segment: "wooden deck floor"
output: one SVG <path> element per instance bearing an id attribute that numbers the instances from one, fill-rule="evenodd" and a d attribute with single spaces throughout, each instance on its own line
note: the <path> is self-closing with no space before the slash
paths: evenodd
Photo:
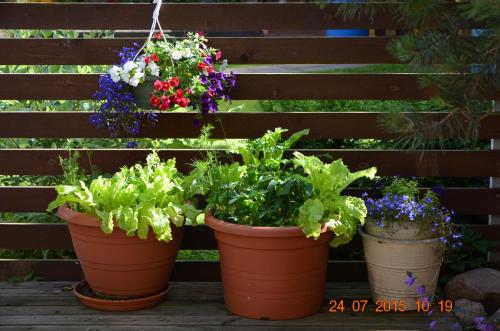
<path id="1" fill-rule="evenodd" d="M 73 295 L 71 291 L 71 282 L 32 282 L 17 284 L 0 282 L 0 331 L 42 330 L 73 331 L 78 330 L 93 331 L 104 330 L 108 331 L 188 330 L 336 330 L 427 330 L 431 318 L 424 313 L 407 312 L 403 313 L 375 313 L 370 311 L 374 306 L 367 307 L 364 313 L 341 312 L 333 313 L 328 312 L 328 303 L 330 299 L 346 298 L 357 299 L 366 298 L 370 295 L 368 285 L 364 283 L 328 283 L 325 295 L 325 307 L 321 312 L 303 319 L 284 321 L 252 320 L 232 315 L 224 308 L 221 283 L 174 283 L 168 298 L 157 307 L 141 311 L 125 313 L 100 312 L 82 306 Z M 432 317 L 438 320 L 437 330 L 448 330 L 455 322 L 454 317 L 439 314 Z"/>

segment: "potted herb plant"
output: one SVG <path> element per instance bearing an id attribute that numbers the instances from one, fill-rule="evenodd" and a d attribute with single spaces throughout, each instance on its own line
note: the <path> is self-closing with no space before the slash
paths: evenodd
<path id="1" fill-rule="evenodd" d="M 419 296 L 407 284 L 416 280 L 427 290 L 428 298 L 434 295 L 445 248 L 453 240 L 460 236 L 454 233 L 454 228 L 451 221 L 451 213 L 442 207 L 437 195 L 431 190 L 427 190 L 424 194 L 419 194 L 418 183 L 412 180 L 398 178 L 382 189 L 383 197 L 376 199 L 370 198 L 367 194 L 363 194 L 368 213 L 364 228 L 358 229 L 362 239 L 365 257 L 367 263 L 369 279 L 374 301 L 395 303 L 405 310 L 416 310 L 419 303 Z"/>
<path id="2" fill-rule="evenodd" d="M 75 251 L 87 282 L 91 289 L 97 295 L 85 295 L 79 287 L 75 287 L 75 293 L 85 304 L 95 308 L 109 310 L 130 310 L 142 308 L 158 303 L 167 294 L 169 278 L 175 262 L 182 235 L 182 224 L 195 224 L 201 213 L 188 202 L 189 198 L 183 188 L 183 176 L 176 170 L 175 158 L 162 162 L 155 151 L 147 157 L 147 162 L 144 166 L 137 164 L 129 168 L 124 167 L 110 178 L 100 176 L 87 184 L 83 181 L 78 181 L 76 162 L 72 161 L 74 166 L 66 169 L 66 178 L 73 178 L 65 185 L 56 186 L 58 197 L 48 205 L 48 212 L 58 208 L 57 215 L 67 222 Z"/>
<path id="3" fill-rule="evenodd" d="M 261 138 L 243 143 L 232 150 L 242 158 L 242 163 L 220 164 L 212 153 L 204 161 L 197 161 L 189 178 L 195 192 L 206 194 L 207 203 L 205 223 L 213 229 L 218 242 L 225 303 L 228 310 L 238 315 L 258 319 L 289 319 L 302 317 L 318 312 L 323 302 L 323 294 L 330 243 L 335 246 L 349 242 L 355 233 L 357 224 L 364 221 L 366 207 L 360 198 L 341 195 L 342 190 L 357 178 L 374 176 L 377 169 L 373 168 L 353 173 L 339 160 L 326 164 L 314 156 L 305 156 L 297 152 L 289 159 L 283 155 L 298 139 L 307 134 L 308 130 L 295 133 L 286 140 L 282 140 L 283 128 L 268 132 Z"/>

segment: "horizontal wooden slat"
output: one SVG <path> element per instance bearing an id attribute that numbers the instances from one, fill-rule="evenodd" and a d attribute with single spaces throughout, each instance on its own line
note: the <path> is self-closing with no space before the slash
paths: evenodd
<path id="1" fill-rule="evenodd" d="M 338 139 L 351 138 L 356 139 L 367 138 L 380 139 L 395 138 L 395 135 L 388 132 L 379 125 L 380 118 L 384 113 L 372 112 L 334 112 L 330 113 L 320 112 L 280 113 L 260 112 L 256 113 L 244 112 L 220 112 L 215 115 L 210 114 L 204 117 L 203 121 L 214 126 L 212 133 L 213 138 L 258 138 L 267 131 L 279 127 L 287 128 L 290 133 L 305 129 L 311 129 L 307 139 Z M 89 121 L 91 114 L 86 112 L 19 112 L 0 112 L 0 138 L 109 138 L 109 132 L 104 129 L 96 129 Z M 162 138 L 198 138 L 201 129 L 191 124 L 196 113 L 158 113 L 158 122 L 153 126 L 144 127 L 139 137 Z M 480 124 L 479 133 L 479 138 L 500 138 L 500 114 L 491 114 L 483 119 Z M 410 115 L 420 120 L 427 119 L 438 120 L 443 118 L 447 113 L 423 113 L 411 113 Z M 222 131 L 221 124 L 225 127 Z"/>
<path id="2" fill-rule="evenodd" d="M 387 44 L 393 37 L 339 38 L 308 37 L 270 38 L 254 38 L 250 37 L 232 38 L 220 38 L 214 37 L 209 39 L 209 45 L 222 50 L 224 57 L 232 64 L 322 64 L 331 63 L 354 64 L 399 63 L 389 53 L 386 48 Z M 73 65 L 85 64 L 92 65 L 117 63 L 119 50 L 124 46 L 130 46 L 135 42 L 142 44 L 145 39 L 129 38 L 117 38 L 113 39 L 0 39 L 0 49 L 10 51 L 0 52 L 0 64 L 25 64 L 30 65 L 39 64 L 56 65 L 60 64 Z"/>
<path id="3" fill-rule="evenodd" d="M 481 188 L 444 188 L 440 196 L 444 205 L 460 214 L 476 215 L 487 214 L 500 214 L 500 188 L 495 189 Z M 53 187 L 0 187 L 0 211 L 5 212 L 44 212 L 51 201 L 55 199 L 56 193 Z M 345 194 L 360 196 L 362 192 L 366 191 L 371 192 L 363 188 L 355 189 L 354 188 L 345 190 Z"/>
<path id="4" fill-rule="evenodd" d="M 445 150 L 414 151 L 394 150 L 387 150 L 309 149 L 307 150 L 298 150 L 306 154 L 313 154 L 318 155 L 328 160 L 340 158 L 354 171 L 374 166 L 378 168 L 377 175 L 408 176 L 461 177 L 466 176 L 479 177 L 500 176 L 500 150 L 480 151 Z M 0 154 L 0 160 L 9 160 L 9 162 L 0 162 L 0 174 L 11 175 L 61 175 L 62 171 L 59 165 L 59 156 L 67 157 L 68 152 L 64 150 L 52 149 L 1 149 Z M 84 168 L 90 168 L 89 160 L 104 173 L 111 173 L 116 171 L 122 166 L 144 161 L 150 150 L 106 149 L 97 149 L 93 150 L 78 150 L 81 156 L 81 163 Z M 187 171 L 193 159 L 198 159 L 203 151 L 195 150 L 160 150 L 159 155 L 165 159 L 176 157 L 178 168 L 182 171 Z M 296 150 L 289 150 L 288 155 Z"/>
<path id="5" fill-rule="evenodd" d="M 164 29 L 200 31 L 243 31 L 269 29 L 274 31 L 307 30 L 318 30 L 328 28 L 394 28 L 402 25 L 394 19 L 388 11 L 381 11 L 374 20 L 364 16 L 360 19 L 346 21 L 336 16 L 338 5 L 327 5 L 322 8 L 315 3 L 273 3 L 179 4 L 172 3 L 163 5 L 160 14 L 160 22 Z M 154 7 L 146 4 L 22 4 L 0 3 L 0 29 L 102 29 L 149 30 L 151 23 L 151 17 Z"/>
<path id="6" fill-rule="evenodd" d="M 416 100 L 427 99 L 433 95 L 433 90 L 429 88 L 423 89 L 419 88 L 418 75 L 414 74 L 269 74 L 264 73 L 260 74 L 237 74 L 237 84 L 232 95 L 233 99 L 238 100 L 279 99 L 305 99 L 309 100 L 330 99 L 350 100 L 355 99 L 391 100 L 408 99 Z M 65 99 L 82 100 L 92 99 L 92 95 L 98 90 L 98 75 L 94 74 L 0 74 L 0 100 L 37 99 L 61 100 Z"/>
<path id="7" fill-rule="evenodd" d="M 33 276 L 43 278 L 43 280 L 66 281 L 80 280 L 84 278 L 77 260 L 0 260 L 0 281 L 5 281 L 12 277 L 18 276 L 22 277 L 33 271 Z M 221 281 L 220 276 L 219 262 L 197 261 L 177 261 L 171 279 L 173 281 Z M 327 281 L 338 282 L 358 282 L 367 281 L 366 269 L 366 265 L 364 261 L 330 261 L 328 267 L 328 272 Z"/>
<path id="8" fill-rule="evenodd" d="M 70 235 L 66 224 L 47 224 L 25 223 L 0 223 L 0 248 L 5 249 L 73 249 Z M 217 250 L 217 245 L 212 230 L 203 225 L 199 226 L 184 226 L 181 249 L 196 250 Z M 466 226 L 476 232 L 483 234 L 486 239 L 500 241 L 500 225 L 468 225 Z M 356 250 L 361 250 L 361 242 L 359 236 L 350 243 L 339 247 L 331 249 L 331 258 L 335 258 L 336 252 L 340 250 L 344 252 Z M 500 244 L 492 250 L 495 251 L 500 251 Z"/>
<path id="9" fill-rule="evenodd" d="M 11 249 L 73 249 L 70 235 L 66 224 L 51 224 L 41 223 L 37 224 L 31 223 L 0 223 L 0 248 Z M 217 249 L 216 242 L 212 232 L 204 226 L 185 226 L 184 228 L 181 249 Z"/>

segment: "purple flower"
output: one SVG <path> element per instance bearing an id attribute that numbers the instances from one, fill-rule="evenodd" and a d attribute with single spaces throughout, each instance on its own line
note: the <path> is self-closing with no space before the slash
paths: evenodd
<path id="1" fill-rule="evenodd" d="M 436 320 L 432 320 L 429 325 L 429 329 L 431 330 L 435 330 L 437 322 Z"/>
<path id="2" fill-rule="evenodd" d="M 462 330 L 462 328 L 459 322 L 457 322 L 452 325 L 452 330 Z"/>
<path id="3" fill-rule="evenodd" d="M 476 324 L 476 328 L 481 331 L 494 331 L 495 329 L 495 327 L 494 322 L 488 322 L 485 317 L 478 317 L 474 318 L 474 323 Z"/>
<path id="4" fill-rule="evenodd" d="M 135 141 L 129 141 L 127 144 L 127 148 L 136 148 L 137 146 L 137 142 Z"/>
<path id="5" fill-rule="evenodd" d="M 412 273 L 411 272 L 407 272 L 407 277 L 405 281 L 406 285 L 409 287 L 410 287 L 414 284 L 416 279 Z"/>
<path id="6" fill-rule="evenodd" d="M 421 285 L 422 286 L 418 286 L 416 289 L 417 294 L 421 297 L 425 296 L 425 292 L 426 292 L 425 286 Z"/>

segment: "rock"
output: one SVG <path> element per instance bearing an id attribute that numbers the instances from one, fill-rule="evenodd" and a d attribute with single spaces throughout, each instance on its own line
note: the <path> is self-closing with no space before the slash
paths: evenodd
<path id="1" fill-rule="evenodd" d="M 447 299 L 456 300 L 464 298 L 474 301 L 478 301 L 479 302 L 483 300 L 486 293 L 495 292 L 500 292 L 500 271 L 489 268 L 480 268 L 471 270 L 453 277 L 446 285 L 445 290 L 445 295 Z"/>
<path id="2" fill-rule="evenodd" d="M 500 327 L 500 309 L 499 309 L 492 315 L 491 315 L 490 319 L 495 322 L 495 326 L 498 328 Z"/>
<path id="3" fill-rule="evenodd" d="M 500 310 L 500 292 L 495 293 L 491 292 L 486 294 L 481 302 L 483 305 L 487 314 L 492 315 L 496 312 Z"/>
<path id="4" fill-rule="evenodd" d="M 478 317 L 487 317 L 486 313 L 482 304 L 481 303 L 472 301 L 468 299 L 460 299 L 455 302 L 453 310 L 455 315 L 460 322 L 464 325 L 468 326 L 474 324 L 474 319 Z"/>

